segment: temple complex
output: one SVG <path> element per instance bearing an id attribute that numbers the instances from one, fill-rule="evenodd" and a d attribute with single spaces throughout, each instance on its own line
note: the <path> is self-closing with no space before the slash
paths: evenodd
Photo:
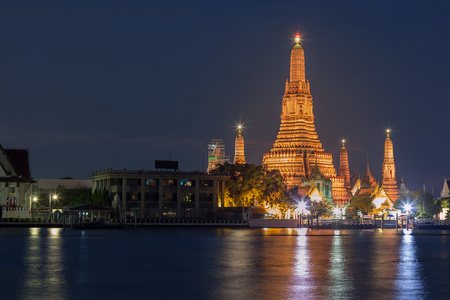
<path id="1" fill-rule="evenodd" d="M 394 202 L 399 198 L 399 192 L 397 182 L 395 176 L 395 165 L 393 151 L 393 144 L 390 138 L 390 129 L 387 130 L 387 135 L 385 140 L 384 157 L 382 168 L 382 186 L 391 200 Z"/>
<path id="2" fill-rule="evenodd" d="M 305 72 L 305 60 L 304 51 L 300 44 L 300 36 L 297 32 L 295 39 L 296 43 L 291 52 L 290 69 L 290 77 L 286 82 L 282 105 L 281 122 L 278 134 L 273 146 L 269 153 L 264 154 L 263 163 L 268 169 L 278 169 L 285 179 L 288 187 L 301 187 L 305 179 L 309 178 L 316 165 L 321 174 L 326 178 L 330 179 L 332 183 L 332 197 L 335 205 L 341 206 L 348 201 L 348 193 L 344 185 L 344 178 L 338 177 L 332 159 L 332 155 L 325 152 L 316 132 L 314 121 L 313 104 L 309 83 L 306 79 Z"/>
<path id="3" fill-rule="evenodd" d="M 238 125 L 238 135 L 236 136 L 235 143 L 235 151 L 234 164 L 244 164 L 246 163 L 245 159 L 244 146 L 244 139 L 241 133 L 242 125 Z"/>

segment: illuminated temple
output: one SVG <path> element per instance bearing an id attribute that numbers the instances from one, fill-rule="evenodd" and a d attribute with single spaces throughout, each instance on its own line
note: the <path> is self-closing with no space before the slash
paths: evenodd
<path id="1" fill-rule="evenodd" d="M 395 176 L 395 170 L 396 172 L 394 158 L 393 143 L 390 137 L 390 129 L 387 130 L 387 135 L 385 140 L 384 157 L 382 168 L 382 185 L 389 197 L 394 203 L 399 197 L 399 191 L 397 183 Z"/>
<path id="2" fill-rule="evenodd" d="M 306 79 L 305 74 L 305 60 L 304 51 L 300 43 L 300 36 L 297 32 L 295 39 L 296 44 L 291 51 L 290 70 L 290 78 L 286 81 L 285 92 L 282 103 L 281 123 L 277 137 L 272 148 L 269 153 L 264 154 L 263 163 L 268 169 L 278 169 L 285 179 L 288 187 L 299 187 L 303 185 L 304 181 L 308 181 L 316 166 L 320 172 L 326 178 L 330 179 L 332 183 L 332 196 L 335 206 L 342 207 L 349 199 L 348 193 L 344 185 L 344 177 L 338 177 L 333 162 L 332 155 L 325 152 L 319 139 L 314 125 L 313 103 L 309 83 Z"/>
<path id="3" fill-rule="evenodd" d="M 241 133 L 242 126 L 240 124 L 238 127 L 238 133 L 235 140 L 235 151 L 234 164 L 244 164 L 246 163 L 245 159 L 244 144 L 244 139 Z"/>

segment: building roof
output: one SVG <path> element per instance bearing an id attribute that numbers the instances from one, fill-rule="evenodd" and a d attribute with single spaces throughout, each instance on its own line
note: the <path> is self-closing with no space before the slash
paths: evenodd
<path id="1" fill-rule="evenodd" d="M 13 166 L 19 174 L 20 175 L 24 177 L 30 177 L 31 175 L 29 163 L 29 159 L 28 150 L 26 149 L 5 149 L 5 152 L 10 160 Z"/>

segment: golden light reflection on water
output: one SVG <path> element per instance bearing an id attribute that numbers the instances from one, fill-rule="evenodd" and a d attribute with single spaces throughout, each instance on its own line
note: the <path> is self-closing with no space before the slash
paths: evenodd
<path id="1" fill-rule="evenodd" d="M 339 230 L 335 230 L 332 242 L 330 254 L 329 282 L 328 287 L 328 294 L 334 299 L 343 299 L 350 294 L 352 289 L 351 282 L 348 277 L 349 275 L 346 271 L 346 263 L 343 248 L 342 242 L 342 238 Z"/>
<path id="2" fill-rule="evenodd" d="M 24 280 L 25 288 L 27 292 L 27 298 L 33 299 L 38 298 L 59 299 L 63 299 L 67 297 L 66 292 L 66 283 L 64 271 L 64 261 L 62 248 L 61 229 L 59 228 L 48 229 L 36 228 L 29 228 L 29 234 L 32 238 L 27 239 L 27 246 L 24 257 L 25 276 Z"/>

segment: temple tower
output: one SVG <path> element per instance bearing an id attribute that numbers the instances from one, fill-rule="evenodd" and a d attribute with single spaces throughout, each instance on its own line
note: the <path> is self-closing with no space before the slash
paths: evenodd
<path id="1" fill-rule="evenodd" d="M 345 140 L 342 140 L 342 147 L 340 151 L 340 159 L 339 176 L 343 178 L 344 178 L 344 184 L 346 189 L 350 191 L 351 185 L 350 180 L 350 176 L 348 158 L 348 153 L 346 148 L 345 147 Z"/>
<path id="2" fill-rule="evenodd" d="M 245 159 L 244 146 L 244 139 L 241 133 L 242 125 L 238 125 L 238 133 L 235 140 L 235 151 L 234 164 L 244 164 L 246 163 Z"/>
<path id="3" fill-rule="evenodd" d="M 367 166 L 366 173 L 361 182 L 362 187 L 373 187 L 377 186 L 377 183 L 375 179 L 372 175 L 369 168 L 369 159 L 367 155 Z"/>
<path id="4" fill-rule="evenodd" d="M 282 105 L 281 122 L 278 134 L 272 148 L 269 153 L 264 154 L 263 163 L 268 169 L 277 169 L 285 177 L 287 186 L 290 187 L 301 186 L 304 179 L 310 175 L 314 168 L 316 163 L 321 173 L 332 181 L 333 197 L 333 201 L 344 201 L 346 193 L 344 185 L 344 179 L 336 176 L 337 174 L 332 162 L 332 155 L 325 152 L 319 139 L 315 129 L 312 97 L 310 93 L 310 86 L 305 76 L 305 60 L 304 51 L 300 43 L 300 35 L 297 33 L 295 37 L 295 45 L 291 51 L 290 70 L 290 77 L 286 82 Z"/>
<path id="5" fill-rule="evenodd" d="M 390 138 L 390 131 L 388 128 L 387 135 L 385 140 L 384 157 L 382 168 L 382 186 L 388 195 L 391 200 L 395 202 L 399 197 L 399 192 L 397 182 L 395 176 L 395 166 L 393 150 L 393 144 Z"/>

